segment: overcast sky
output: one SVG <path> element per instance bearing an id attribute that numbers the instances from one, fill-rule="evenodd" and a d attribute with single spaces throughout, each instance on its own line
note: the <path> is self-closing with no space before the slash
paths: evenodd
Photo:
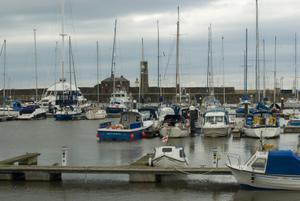
<path id="1" fill-rule="evenodd" d="M 139 63 L 141 59 L 141 38 L 144 38 L 145 59 L 149 61 L 149 77 L 150 85 L 154 86 L 157 82 L 157 38 L 156 21 L 159 20 L 161 49 L 161 64 L 162 84 L 166 86 L 175 86 L 175 41 L 177 13 L 177 6 L 180 5 L 180 21 L 181 25 L 180 50 L 181 85 L 186 86 L 206 86 L 208 25 L 212 23 L 213 61 L 215 81 L 214 86 L 222 86 L 221 51 L 221 37 L 224 36 L 225 62 L 225 85 L 243 89 L 243 52 L 245 48 L 245 29 L 249 28 L 249 87 L 254 89 L 255 55 L 255 0 L 120 0 L 112 0 L 108 1 L 96 0 L 65 0 L 65 33 L 72 38 L 78 82 L 78 86 L 92 86 L 96 84 L 96 41 L 99 40 L 100 50 L 101 80 L 110 75 L 110 69 L 113 35 L 114 20 L 118 19 L 117 34 L 116 63 L 116 74 L 125 76 L 134 86 L 134 81 L 138 76 Z M 1 44 L 5 38 L 7 42 L 7 81 L 6 86 L 13 88 L 27 88 L 35 86 L 34 75 L 34 51 L 33 28 L 37 29 L 38 81 L 39 87 L 47 87 L 61 76 L 60 55 L 55 63 L 55 44 L 58 40 L 59 50 L 61 46 L 61 39 L 59 35 L 61 31 L 61 0 L 10 0 L 1 2 L 0 25 L 0 34 Z M 274 56 L 274 37 L 277 36 L 277 74 L 278 84 L 286 88 L 291 87 L 294 75 L 294 35 L 296 31 L 300 37 L 300 0 L 259 0 L 259 26 L 260 44 L 264 38 L 266 42 L 266 82 L 268 88 L 273 88 Z M 3 55 L 0 59 L 1 80 L 0 87 L 3 87 Z M 262 56 L 262 45 L 259 50 Z M 68 58 L 66 45 L 66 59 Z"/>

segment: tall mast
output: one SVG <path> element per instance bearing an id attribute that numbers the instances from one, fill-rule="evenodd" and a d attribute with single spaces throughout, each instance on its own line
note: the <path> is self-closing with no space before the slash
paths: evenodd
<path id="1" fill-rule="evenodd" d="M 211 24 L 208 29 L 209 33 L 208 44 L 208 78 L 209 94 L 210 96 L 214 96 L 214 84 L 213 71 L 213 67 L 212 50 L 212 31 Z"/>
<path id="2" fill-rule="evenodd" d="M 295 68 L 294 83 L 294 88 L 295 96 L 298 100 L 297 84 L 297 33 L 295 33 L 295 59 L 294 57 L 295 61 L 294 59 Z"/>
<path id="3" fill-rule="evenodd" d="M 263 40 L 263 97 L 266 97 L 266 76 L 265 78 L 266 74 L 266 66 L 265 51 L 265 40 Z"/>
<path id="4" fill-rule="evenodd" d="M 143 37 L 141 41 L 142 45 L 141 50 L 142 61 L 140 67 L 140 78 L 139 93 L 139 103 L 141 100 L 141 96 L 144 97 L 144 90 L 143 92 L 144 88 L 143 84 L 144 80 L 142 74 L 143 73 L 144 73 L 143 69 L 141 68 L 143 68 L 144 56 L 144 48 Z"/>
<path id="5" fill-rule="evenodd" d="M 256 80 L 256 86 L 257 98 L 257 102 L 261 101 L 260 100 L 260 80 L 259 59 L 259 35 L 258 18 L 258 0 L 256 0 L 256 66 L 255 70 Z"/>
<path id="6" fill-rule="evenodd" d="M 61 11 L 61 35 L 60 33 L 62 46 L 61 51 L 61 60 L 62 58 L 61 64 L 62 68 L 61 71 L 62 69 L 61 75 L 62 73 L 61 81 L 64 82 L 65 82 L 64 72 L 65 58 L 65 51 L 64 53 L 65 45 L 64 43 L 65 39 L 64 41 L 66 34 L 64 32 L 64 5 L 65 7 L 64 2 L 64 0 L 62 0 Z M 64 84 L 63 85 L 64 87 Z"/>
<path id="7" fill-rule="evenodd" d="M 3 83 L 3 107 L 5 107 L 5 100 L 6 92 L 5 94 L 6 90 L 5 92 L 6 82 L 6 40 L 4 40 L 4 41 L 1 52 L 1 54 L 3 50 L 3 53 L 3 76 L 4 76 Z"/>
<path id="8" fill-rule="evenodd" d="M 221 40 L 222 38 L 222 69 L 223 73 L 221 74 L 223 74 L 222 78 L 223 92 L 223 103 L 224 105 L 226 100 L 225 93 L 225 76 L 224 61 L 224 37 L 222 36 Z"/>
<path id="9" fill-rule="evenodd" d="M 176 96 L 177 96 L 178 93 L 179 97 L 179 102 L 181 102 L 181 95 L 180 84 L 179 67 L 179 32 L 180 28 L 179 25 L 180 27 L 179 16 L 179 5 L 177 8 L 177 26 L 176 43 Z M 177 104 L 178 102 L 177 97 L 176 99 Z"/>
<path id="10" fill-rule="evenodd" d="M 111 69 L 111 76 L 113 79 L 113 94 L 115 91 L 115 56 L 116 40 L 116 34 L 117 20 L 115 20 L 114 32 L 113 47 L 112 54 Z"/>
<path id="11" fill-rule="evenodd" d="M 245 93 L 247 96 L 248 92 L 247 89 L 248 85 L 247 87 L 248 83 L 248 30 L 246 27 L 246 43 L 245 58 Z"/>
<path id="12" fill-rule="evenodd" d="M 55 85 L 54 83 L 55 90 L 56 92 L 56 86 L 57 76 L 56 78 L 57 74 L 57 68 L 58 54 L 58 43 L 56 40 L 55 45 L 55 56 L 54 71 L 54 81 Z"/>
<path id="13" fill-rule="evenodd" d="M 275 35 L 275 39 L 274 54 L 274 94 L 273 92 L 274 96 L 273 99 L 275 105 L 276 101 L 276 78 L 277 58 L 276 59 L 277 55 L 277 39 Z"/>
<path id="14" fill-rule="evenodd" d="M 161 96 L 160 89 L 160 48 L 159 33 L 159 22 L 157 19 L 157 85 L 158 89 L 159 97 Z"/>
<path id="15" fill-rule="evenodd" d="M 99 94 L 99 43 L 97 40 L 96 44 L 96 48 L 97 58 L 97 101 L 99 104 L 100 99 Z"/>
<path id="16" fill-rule="evenodd" d="M 70 86 L 70 93 L 72 93 L 72 59 L 71 44 L 71 36 L 69 36 L 69 72 Z"/>
<path id="17" fill-rule="evenodd" d="M 36 93 L 35 96 L 35 100 L 37 103 L 38 99 L 38 80 L 37 65 L 37 52 L 36 37 L 36 29 L 33 29 L 34 35 L 34 58 L 35 74 L 35 83 L 36 87 L 35 92 Z"/>

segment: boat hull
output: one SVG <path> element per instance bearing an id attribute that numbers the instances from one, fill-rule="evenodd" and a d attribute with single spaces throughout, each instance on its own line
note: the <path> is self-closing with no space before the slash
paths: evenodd
<path id="1" fill-rule="evenodd" d="M 207 137 L 224 137 L 230 135 L 231 128 L 229 126 L 225 126 L 223 127 L 202 127 L 202 131 L 204 136 Z"/>
<path id="2" fill-rule="evenodd" d="M 177 168 L 182 168 L 187 167 L 187 162 L 183 160 L 184 161 L 180 161 L 166 156 L 162 156 L 162 157 L 155 159 L 151 159 L 151 162 L 152 166 L 166 168 L 174 167 Z"/>
<path id="3" fill-rule="evenodd" d="M 244 133 L 247 137 L 260 138 L 262 136 L 264 138 L 275 138 L 280 136 L 280 128 L 278 127 L 263 127 L 259 128 L 245 128 L 243 129 Z"/>
<path id="4" fill-rule="evenodd" d="M 143 128 L 135 129 L 120 130 L 116 129 L 98 129 L 97 132 L 97 139 L 99 142 L 104 141 L 132 141 L 142 139 L 142 138 L 144 134 L 145 127 L 141 127 Z"/>
<path id="5" fill-rule="evenodd" d="M 178 138 L 185 137 L 189 136 L 189 129 L 185 128 L 182 129 L 178 127 L 174 126 L 175 127 L 167 126 L 163 126 L 160 130 L 160 132 L 159 130 L 161 136 L 163 137 L 167 136 L 171 138 Z"/>
<path id="6" fill-rule="evenodd" d="M 106 114 L 105 112 L 91 111 L 87 111 L 85 115 L 86 119 L 91 120 L 97 120 L 106 118 Z"/>
<path id="7" fill-rule="evenodd" d="M 231 170 L 233 175 L 239 184 L 243 186 L 246 186 L 254 188 L 268 189 L 285 190 L 300 190 L 300 176 L 278 175 L 270 175 L 255 173 L 247 171 L 240 170 L 237 168 L 228 165 L 228 166 Z"/>

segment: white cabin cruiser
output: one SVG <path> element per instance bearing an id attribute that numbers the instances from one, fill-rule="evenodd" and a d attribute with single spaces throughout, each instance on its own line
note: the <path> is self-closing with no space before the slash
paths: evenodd
<path id="1" fill-rule="evenodd" d="M 107 115 L 111 117 L 118 117 L 122 114 L 121 113 L 126 111 L 129 107 L 131 103 L 131 99 L 128 95 L 126 91 L 122 90 L 118 91 L 116 91 L 112 93 L 110 98 L 110 102 L 106 110 Z"/>
<path id="2" fill-rule="evenodd" d="M 296 155 L 290 150 L 282 150 L 278 151 L 258 151 L 247 161 L 243 165 L 239 162 L 236 164 L 232 164 L 232 157 L 228 156 L 229 162 L 227 165 L 231 170 L 233 175 L 239 184 L 242 186 L 257 188 L 267 189 L 296 190 L 300 190 L 300 157 Z"/>
<path id="3" fill-rule="evenodd" d="M 202 131 L 204 136 L 207 137 L 219 137 L 226 136 L 230 135 L 231 131 L 231 129 L 229 123 L 229 117 L 227 112 L 223 109 L 214 109 L 212 110 L 208 110 L 204 115 L 204 123 L 202 127 Z"/>
<path id="4" fill-rule="evenodd" d="M 87 112 L 85 114 L 86 119 L 91 120 L 97 120 L 106 118 L 107 115 L 105 110 L 95 107 L 90 107 L 92 108 L 89 108 Z"/>
<path id="5" fill-rule="evenodd" d="M 151 158 L 150 156 L 148 163 L 149 166 L 155 166 L 165 168 L 183 167 L 187 167 L 188 165 L 188 161 L 185 155 L 183 147 L 169 146 L 162 146 L 160 147 L 156 147 L 155 149 L 154 156 Z"/>

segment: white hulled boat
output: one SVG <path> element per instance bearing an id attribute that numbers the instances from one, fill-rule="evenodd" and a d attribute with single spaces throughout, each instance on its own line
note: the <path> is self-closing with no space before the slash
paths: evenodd
<path id="1" fill-rule="evenodd" d="M 163 122 L 159 132 L 162 137 L 166 137 L 167 136 L 171 138 L 176 138 L 185 137 L 189 136 L 190 130 L 190 128 L 189 121 L 180 115 L 166 115 Z"/>
<path id="2" fill-rule="evenodd" d="M 160 147 L 156 147 L 155 149 L 154 156 L 149 158 L 148 165 L 150 166 L 154 166 L 166 168 L 187 167 L 188 165 L 188 161 L 185 155 L 183 147 L 169 146 L 162 146 Z"/>
<path id="3" fill-rule="evenodd" d="M 232 157 L 229 156 L 229 162 L 227 165 L 231 170 L 233 175 L 237 181 L 240 185 L 249 187 L 267 189 L 297 190 L 300 190 L 300 158 L 291 151 L 289 150 L 283 150 L 279 151 L 258 151 L 247 161 L 243 165 L 238 163 L 236 164 L 232 164 Z"/>
<path id="4" fill-rule="evenodd" d="M 208 110 L 204 115 L 204 123 L 202 127 L 202 131 L 204 136 L 207 137 L 219 137 L 226 136 L 230 135 L 231 129 L 229 123 L 229 117 L 227 112 L 223 109 L 215 109 L 211 110 Z"/>
<path id="5" fill-rule="evenodd" d="M 260 137 L 265 138 L 272 138 L 279 137 L 281 131 L 280 130 L 279 120 L 278 117 L 274 116 L 269 112 L 265 111 L 258 111 L 260 112 L 256 112 L 253 114 L 248 115 L 243 129 L 244 134 L 249 137 L 260 138 Z"/>

